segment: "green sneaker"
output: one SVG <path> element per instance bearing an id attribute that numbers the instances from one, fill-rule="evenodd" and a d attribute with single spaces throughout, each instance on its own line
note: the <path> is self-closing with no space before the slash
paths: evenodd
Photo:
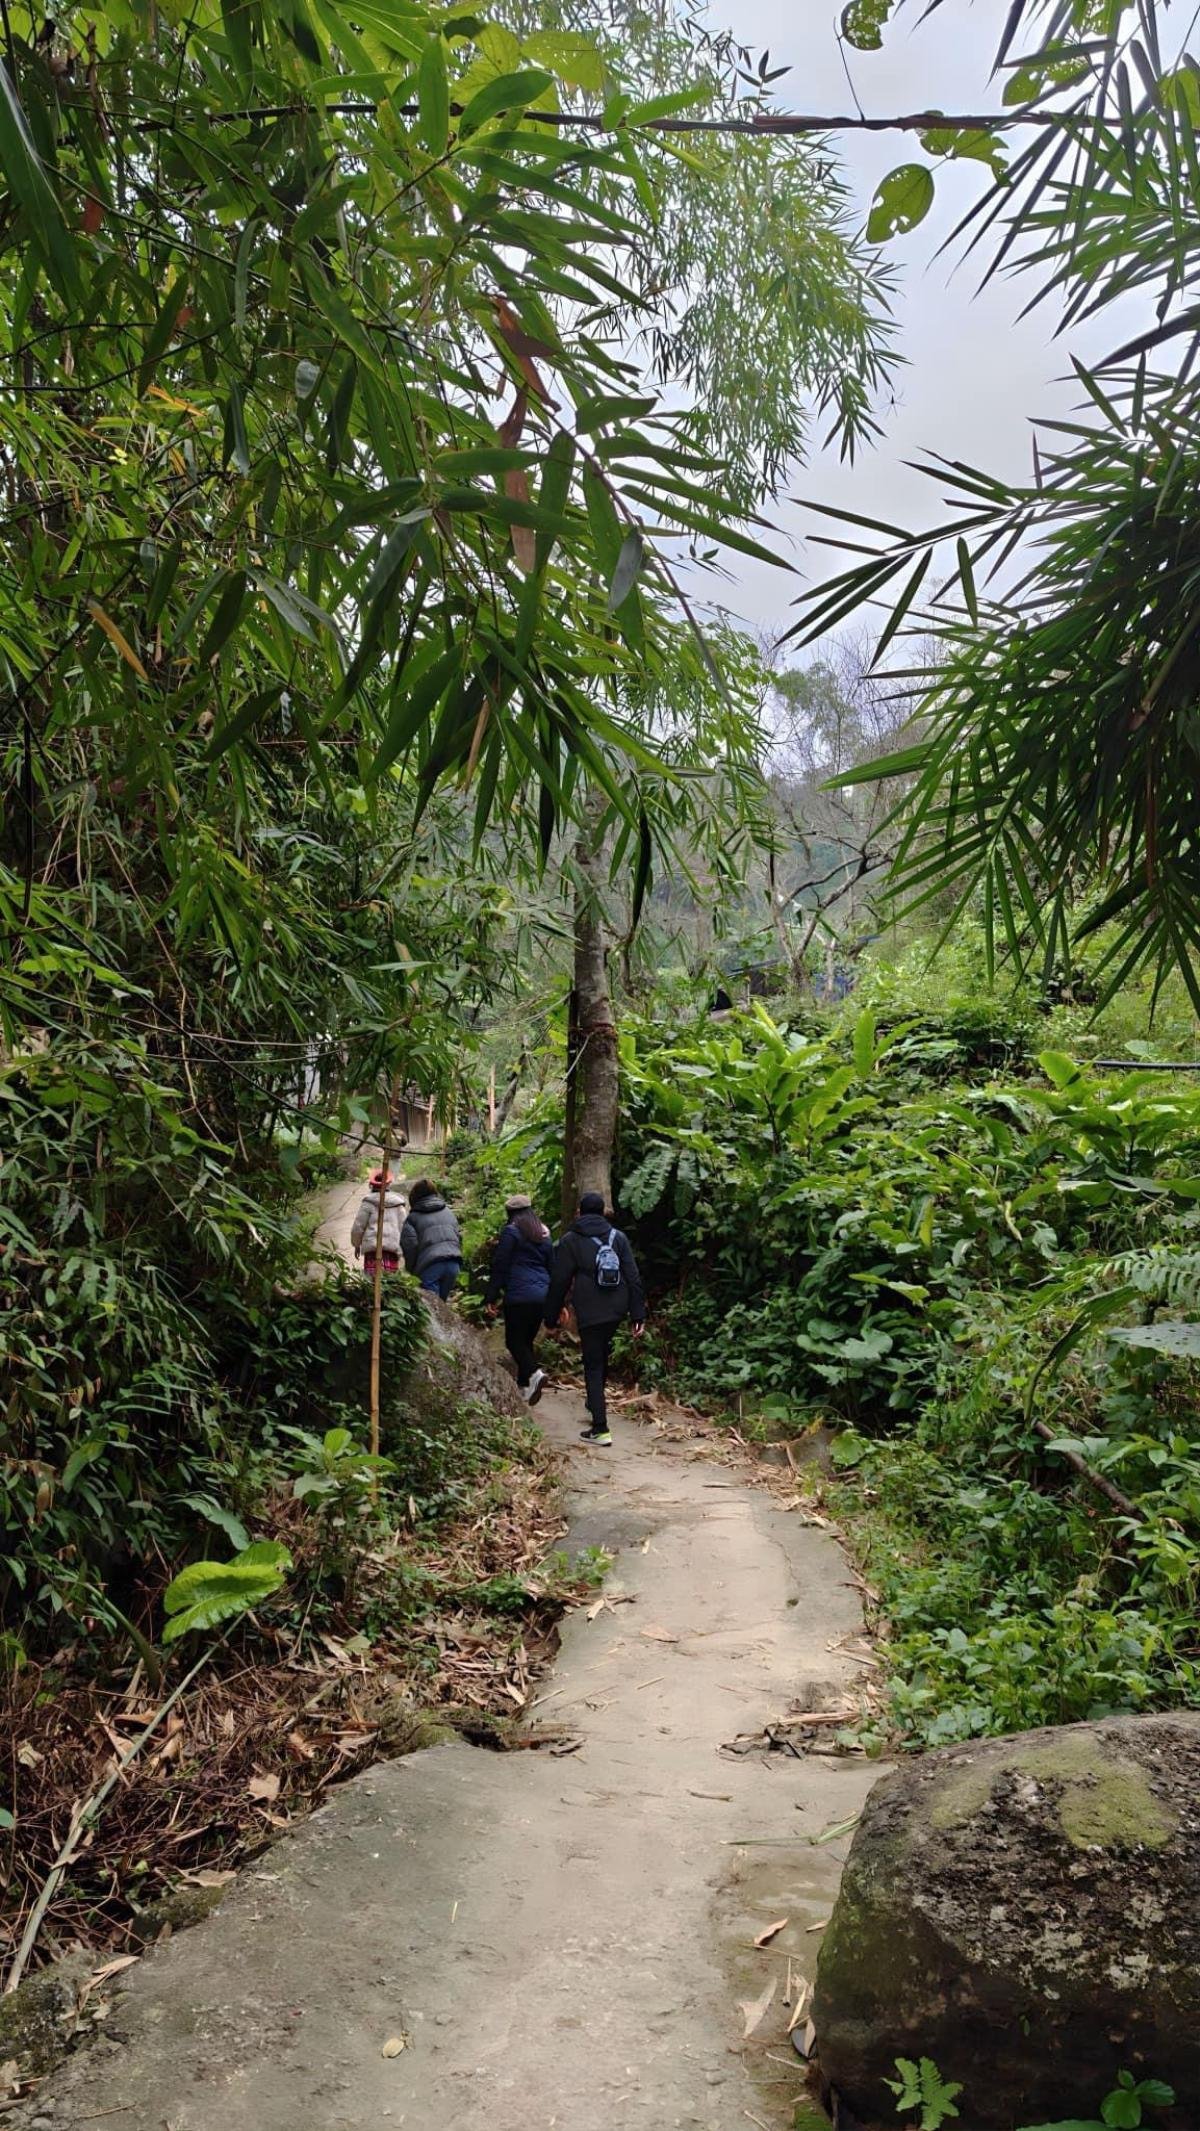
<path id="1" fill-rule="evenodd" d="M 608 1428 L 598 1429 L 593 1426 L 581 1432 L 581 1441 L 604 1447 L 611 1447 L 613 1438 Z"/>

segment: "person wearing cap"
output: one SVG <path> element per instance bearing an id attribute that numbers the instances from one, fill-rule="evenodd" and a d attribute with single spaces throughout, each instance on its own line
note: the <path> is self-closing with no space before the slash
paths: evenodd
<path id="1" fill-rule="evenodd" d="M 548 1327 L 561 1322 L 569 1296 L 579 1331 L 590 1425 L 581 1435 L 584 1442 L 611 1446 L 606 1405 L 606 1380 L 611 1347 L 619 1324 L 628 1316 L 635 1338 L 644 1331 L 645 1299 L 642 1279 L 629 1239 L 609 1220 L 601 1193 L 588 1191 L 580 1197 L 578 1214 L 557 1246 L 545 1312 Z"/>
<path id="2" fill-rule="evenodd" d="M 516 1366 L 518 1390 L 530 1405 L 538 1403 L 547 1375 L 536 1363 L 535 1342 L 541 1325 L 550 1283 L 553 1255 L 550 1231 L 537 1215 L 528 1196 L 517 1192 L 506 1200 L 507 1223 L 497 1242 L 492 1259 L 486 1297 L 489 1310 L 495 1315 L 502 1294 L 504 1299 L 505 1344 Z"/>
<path id="3" fill-rule="evenodd" d="M 395 1189 L 391 1175 L 378 1170 L 373 1173 L 352 1226 L 351 1241 L 355 1254 L 363 1256 L 364 1271 L 374 1274 L 378 1234 L 380 1190 L 382 1186 L 384 1195 L 382 1246 L 382 1265 L 385 1272 L 399 1271 L 401 1230 L 406 1206 L 404 1195 Z"/>

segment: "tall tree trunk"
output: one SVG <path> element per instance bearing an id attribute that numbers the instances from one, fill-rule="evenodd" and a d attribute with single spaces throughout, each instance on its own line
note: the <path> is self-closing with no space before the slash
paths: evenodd
<path id="1" fill-rule="evenodd" d="M 608 973 L 608 951 L 603 896 L 603 840 L 599 826 L 605 802 L 598 796 L 593 802 L 577 846 L 576 859 L 580 877 L 575 896 L 573 1016 L 576 1055 L 568 1060 L 568 1133 L 564 1166 L 564 1199 L 570 1192 L 569 1217 L 584 1192 L 599 1191 L 608 1207 L 612 1201 L 612 1165 L 619 1110 L 618 1051 Z"/>
<path id="2" fill-rule="evenodd" d="M 498 1135 L 504 1131 L 521 1085 L 529 1061 L 528 1040 L 522 1042 L 519 1056 L 497 1106 L 493 1131 Z"/>
<path id="3" fill-rule="evenodd" d="M 566 1047 L 566 1070 L 561 1215 L 564 1226 L 570 1222 L 577 1208 L 574 1170 L 578 1106 L 577 1098 L 580 1055 L 580 1041 L 578 1017 L 578 993 L 573 985 L 568 997 L 568 1013 Z"/>

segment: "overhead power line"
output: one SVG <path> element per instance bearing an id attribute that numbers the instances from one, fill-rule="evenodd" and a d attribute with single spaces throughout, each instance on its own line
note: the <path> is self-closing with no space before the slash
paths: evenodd
<path id="1" fill-rule="evenodd" d="M 763 136 L 798 136 L 845 131 L 885 132 L 966 131 L 989 132 L 1025 126 L 1065 128 L 1077 122 L 1075 113 L 1056 111 L 1012 111 L 961 114 L 934 110 L 874 117 L 857 114 L 759 114 L 752 118 L 655 118 L 634 124 L 635 130 L 668 134 L 701 134 Z M 625 120 L 611 121 L 596 113 L 540 111 L 526 108 L 520 113 L 524 120 L 551 128 L 596 133 L 615 133 L 623 130 Z M 290 103 L 250 107 L 212 116 L 210 123 L 218 125 L 310 115 L 317 107 L 301 99 Z M 319 106 L 324 116 L 374 116 L 381 106 L 375 100 L 352 100 Z M 137 130 L 144 133 L 173 130 L 175 118 L 144 120 Z M 401 117 L 419 117 L 417 104 L 393 107 Z M 456 117 L 464 107 L 452 107 Z"/>

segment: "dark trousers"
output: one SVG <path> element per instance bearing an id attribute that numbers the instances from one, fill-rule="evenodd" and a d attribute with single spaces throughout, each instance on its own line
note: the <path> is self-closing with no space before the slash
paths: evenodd
<path id="1" fill-rule="evenodd" d="M 606 1378 L 611 1348 L 618 1327 L 616 1322 L 579 1328 L 587 1407 L 596 1428 L 603 1429 L 608 1426 L 605 1394 Z"/>
<path id="2" fill-rule="evenodd" d="M 506 1302 L 504 1310 L 505 1344 L 516 1365 L 518 1387 L 528 1387 L 536 1366 L 534 1344 L 543 1321 L 545 1303 L 541 1301 Z"/>
<path id="3" fill-rule="evenodd" d="M 461 1261 L 457 1259 L 433 1261 L 423 1268 L 419 1276 L 422 1289 L 438 1295 L 444 1300 L 448 1300 L 457 1282 L 461 1267 Z"/>

